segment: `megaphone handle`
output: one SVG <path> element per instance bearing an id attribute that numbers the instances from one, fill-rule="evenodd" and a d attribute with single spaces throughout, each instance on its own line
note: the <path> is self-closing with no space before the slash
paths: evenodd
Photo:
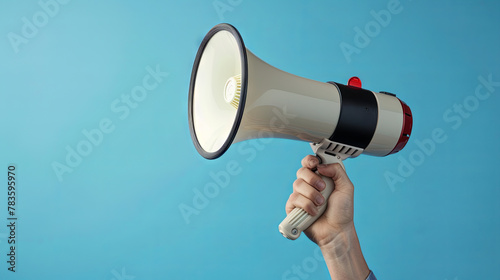
<path id="1" fill-rule="evenodd" d="M 328 177 L 321 176 L 325 183 L 326 187 L 321 193 L 325 199 L 325 203 L 323 205 L 317 206 L 318 212 L 315 216 L 311 216 L 304 210 L 300 208 L 294 208 L 280 224 L 279 226 L 279 230 L 283 235 L 285 237 L 289 239 L 294 240 L 300 236 L 301 232 L 308 228 L 311 225 L 323 214 L 327 207 L 327 201 L 334 189 L 334 184 L 332 179 Z M 320 159 L 320 163 L 324 164 L 339 163 L 345 170 L 345 168 L 340 157 L 324 153 L 324 150 L 318 150 L 316 156 Z M 319 173 L 316 171 L 317 175 Z"/>

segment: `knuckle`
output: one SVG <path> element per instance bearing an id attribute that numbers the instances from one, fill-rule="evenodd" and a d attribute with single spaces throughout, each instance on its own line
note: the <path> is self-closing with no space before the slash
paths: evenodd
<path id="1" fill-rule="evenodd" d="M 309 161 L 310 160 L 314 160 L 316 157 L 313 155 L 308 155 L 304 158 Z"/>
<path id="2" fill-rule="evenodd" d="M 309 178 L 308 183 L 312 186 L 317 187 L 320 182 L 322 181 L 321 177 L 315 174 L 314 174 Z"/>
<path id="3" fill-rule="evenodd" d="M 304 210 L 311 215 L 313 215 L 313 216 L 317 214 L 317 209 L 315 205 L 311 202 L 312 203 L 307 203 L 305 206 Z"/>
<path id="4" fill-rule="evenodd" d="M 303 176 L 304 172 L 307 168 L 306 167 L 302 167 L 298 169 L 296 173 L 296 177 L 299 178 L 301 178 Z"/>
<path id="5" fill-rule="evenodd" d="M 315 189 L 311 187 L 306 190 L 305 191 L 305 192 L 304 196 L 308 198 L 309 200 L 313 200 L 314 196 L 315 198 L 316 193 Z"/>

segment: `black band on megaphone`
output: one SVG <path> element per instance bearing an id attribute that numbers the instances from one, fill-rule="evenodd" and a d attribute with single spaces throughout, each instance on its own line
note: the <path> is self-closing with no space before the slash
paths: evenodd
<path id="1" fill-rule="evenodd" d="M 364 89 L 345 85 L 333 82 L 329 82 L 337 87 L 340 93 L 341 101 L 341 106 L 338 124 L 337 125 L 332 135 L 329 139 L 332 141 L 360 148 L 365 149 L 369 144 L 374 135 L 378 119 L 378 106 L 376 98 L 372 92 Z"/>

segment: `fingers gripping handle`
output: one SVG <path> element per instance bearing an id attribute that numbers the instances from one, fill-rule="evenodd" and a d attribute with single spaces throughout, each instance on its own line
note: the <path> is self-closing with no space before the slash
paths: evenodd
<path id="1" fill-rule="evenodd" d="M 328 177 L 321 176 L 325 183 L 326 187 L 321 193 L 325 199 L 325 203 L 323 205 L 317 206 L 318 212 L 315 216 L 311 216 L 304 210 L 300 208 L 294 208 L 281 223 L 279 226 L 279 230 L 283 235 L 285 237 L 289 239 L 294 240 L 300 236 L 301 232 L 305 230 L 317 220 L 323 214 L 327 207 L 327 201 L 334 189 L 334 184 L 332 179 Z M 317 156 L 322 164 L 340 163 L 343 168 L 344 168 L 341 158 L 337 156 L 329 155 L 322 153 L 318 153 Z"/>
<path id="2" fill-rule="evenodd" d="M 334 185 L 332 179 L 324 176 L 321 176 L 325 183 L 326 187 L 321 193 L 325 199 L 325 203 L 322 205 L 317 207 L 318 211 L 318 214 L 314 216 L 309 215 L 306 211 L 301 208 L 294 208 L 281 223 L 279 226 L 279 231 L 287 238 L 293 240 L 297 239 L 300 235 L 302 231 L 306 229 L 320 217 L 324 212 L 327 206 L 327 202 L 326 202 L 333 191 Z"/>

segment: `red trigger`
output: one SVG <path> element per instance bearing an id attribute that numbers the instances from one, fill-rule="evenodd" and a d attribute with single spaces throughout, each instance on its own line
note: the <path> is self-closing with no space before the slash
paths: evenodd
<path id="1" fill-rule="evenodd" d="M 348 81 L 348 85 L 351 86 L 361 88 L 362 86 L 361 80 L 358 77 L 355 76 L 351 77 Z"/>

